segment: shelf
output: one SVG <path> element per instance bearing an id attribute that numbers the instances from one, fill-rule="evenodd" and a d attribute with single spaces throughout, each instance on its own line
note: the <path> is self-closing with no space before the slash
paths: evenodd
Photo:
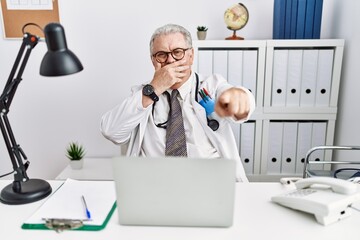
<path id="1" fill-rule="evenodd" d="M 338 109 L 337 109 L 344 41 L 343 39 L 327 39 L 315 40 L 310 40 L 252 40 L 236 41 L 216 40 L 194 41 L 194 48 L 195 55 L 193 69 L 203 75 L 216 73 L 222 75 L 234 86 L 245 86 L 253 92 L 256 102 L 256 110 L 250 119 L 254 124 L 252 136 L 242 140 L 242 127 L 232 126 L 239 149 L 239 153 L 250 181 L 278 181 L 281 177 L 288 176 L 302 177 L 303 161 L 307 150 L 314 146 L 321 145 L 332 145 L 334 140 L 335 126 Z M 322 153 L 317 157 L 323 160 L 331 160 L 332 154 Z M 276 162 L 272 156 L 275 147 L 279 148 L 276 154 Z M 241 146 L 253 148 L 243 150 Z M 280 129 L 274 132 L 274 126 Z M 242 144 L 243 140 L 249 144 Z M 249 152 L 253 153 L 249 157 Z"/>

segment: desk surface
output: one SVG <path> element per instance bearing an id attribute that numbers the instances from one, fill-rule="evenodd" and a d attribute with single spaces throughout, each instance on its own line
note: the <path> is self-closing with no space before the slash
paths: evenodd
<path id="1" fill-rule="evenodd" d="M 209 240 L 222 240 L 273 239 L 282 240 L 280 239 L 305 240 L 319 239 L 334 240 L 352 240 L 360 238 L 358 229 L 360 220 L 360 212 L 354 211 L 351 216 L 338 222 L 325 227 L 317 223 L 313 215 L 296 211 L 282 207 L 270 201 L 271 196 L 278 194 L 284 191 L 290 190 L 289 186 L 283 186 L 279 183 L 237 183 L 237 190 L 234 223 L 232 227 L 228 228 L 195 228 L 173 227 L 153 227 L 123 226 L 118 224 L 118 219 L 117 212 L 115 212 L 105 229 L 101 231 L 86 232 L 82 231 L 69 231 L 58 233 L 51 230 L 24 230 L 20 228 L 22 224 L 41 204 L 44 200 L 29 204 L 21 205 L 5 205 L 0 202 L 0 227 L 2 236 L 7 236 L 7 239 L 20 239 L 33 240 L 50 239 L 54 240 L 59 239 L 64 239 L 69 240 L 76 239 L 97 240 L 101 239 L 144 240 L 200 240 L 204 239 Z M 55 190 L 63 181 L 49 181 Z M 0 180 L 0 189 L 12 182 L 4 180 Z"/>
<path id="2" fill-rule="evenodd" d="M 65 180 L 68 178 L 76 179 L 81 180 L 113 180 L 112 158 L 84 158 L 84 164 L 82 169 L 76 170 L 72 169 L 69 164 L 65 168 L 56 178 L 56 180 Z"/>

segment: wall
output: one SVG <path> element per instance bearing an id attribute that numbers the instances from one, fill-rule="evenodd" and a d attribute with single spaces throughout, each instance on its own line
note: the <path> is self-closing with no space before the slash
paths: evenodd
<path id="1" fill-rule="evenodd" d="M 359 64 L 360 44 L 360 30 L 354 23 L 359 21 L 359 16 L 358 11 L 360 8 L 360 2 L 355 0 L 350 0 L 346 1 L 337 1 L 334 7 L 339 13 L 337 18 L 333 20 L 333 31 L 331 37 L 338 38 L 342 38 L 346 39 L 344 51 L 344 58 L 342 76 L 342 82 L 340 92 L 339 104 L 338 121 L 336 135 L 336 144 L 341 145 L 356 145 L 360 146 L 360 111 L 358 110 L 360 82 L 359 80 L 360 72 Z M 340 160 L 359 160 L 359 151 L 345 151 L 341 152 L 338 152 L 336 158 Z"/>
<path id="2" fill-rule="evenodd" d="M 24 81 L 20 85 L 11 107 L 9 117 L 16 137 L 31 163 L 28 173 L 30 177 L 53 178 L 66 166 L 65 149 L 69 141 L 78 141 L 86 147 L 88 157 L 118 155 L 119 148 L 103 138 L 99 131 L 99 123 L 102 114 L 123 100 L 128 94 L 131 86 L 151 79 L 153 71 L 149 56 L 148 41 L 155 28 L 170 22 L 180 24 L 189 29 L 195 38 L 197 25 L 205 25 L 209 26 L 208 39 L 223 39 L 233 34 L 224 26 L 223 15 L 225 9 L 238 2 L 229 0 L 215 1 L 189 1 L 159 0 L 138 2 L 109 0 L 97 1 L 76 0 L 78 1 L 59 0 L 61 22 L 65 29 L 69 48 L 78 55 L 84 66 L 84 71 L 78 74 L 66 77 L 48 78 L 39 76 L 38 71 L 41 59 L 46 50 L 45 43 L 40 43 L 34 50 L 23 76 Z M 248 25 L 237 33 L 247 39 L 268 39 L 272 37 L 272 0 L 241 0 L 249 8 L 250 16 Z M 8 40 L 0 39 L 0 85 L 5 84 L 20 44 L 20 40 Z M 351 1 L 325 0 L 323 17 L 322 38 L 341 37 L 350 31 L 348 26 L 336 35 L 333 31 L 334 18 L 346 12 L 335 12 L 334 7 L 343 2 L 350 6 Z M 0 175 L 12 169 L 3 142 L 0 140 Z M 345 111 L 340 119 L 349 119 L 349 112 Z"/>

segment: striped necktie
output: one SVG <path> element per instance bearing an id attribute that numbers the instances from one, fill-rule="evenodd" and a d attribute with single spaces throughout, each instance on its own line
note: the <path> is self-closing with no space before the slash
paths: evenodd
<path id="1" fill-rule="evenodd" d="M 166 130 L 166 141 L 165 156 L 181 156 L 186 157 L 187 155 L 186 139 L 182 114 L 182 110 L 179 101 L 177 97 L 179 93 L 178 90 L 173 90 L 171 94 L 171 102 L 170 106 L 169 121 Z"/>

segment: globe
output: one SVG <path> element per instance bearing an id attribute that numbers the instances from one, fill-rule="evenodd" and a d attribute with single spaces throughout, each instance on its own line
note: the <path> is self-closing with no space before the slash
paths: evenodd
<path id="1" fill-rule="evenodd" d="M 226 10 L 224 14 L 224 20 L 227 27 L 229 29 L 233 31 L 233 35 L 225 39 L 230 40 L 242 40 L 245 38 L 237 36 L 236 35 L 236 31 L 242 29 L 247 23 L 249 18 L 249 14 L 247 8 L 241 3 L 237 3 Z"/>

